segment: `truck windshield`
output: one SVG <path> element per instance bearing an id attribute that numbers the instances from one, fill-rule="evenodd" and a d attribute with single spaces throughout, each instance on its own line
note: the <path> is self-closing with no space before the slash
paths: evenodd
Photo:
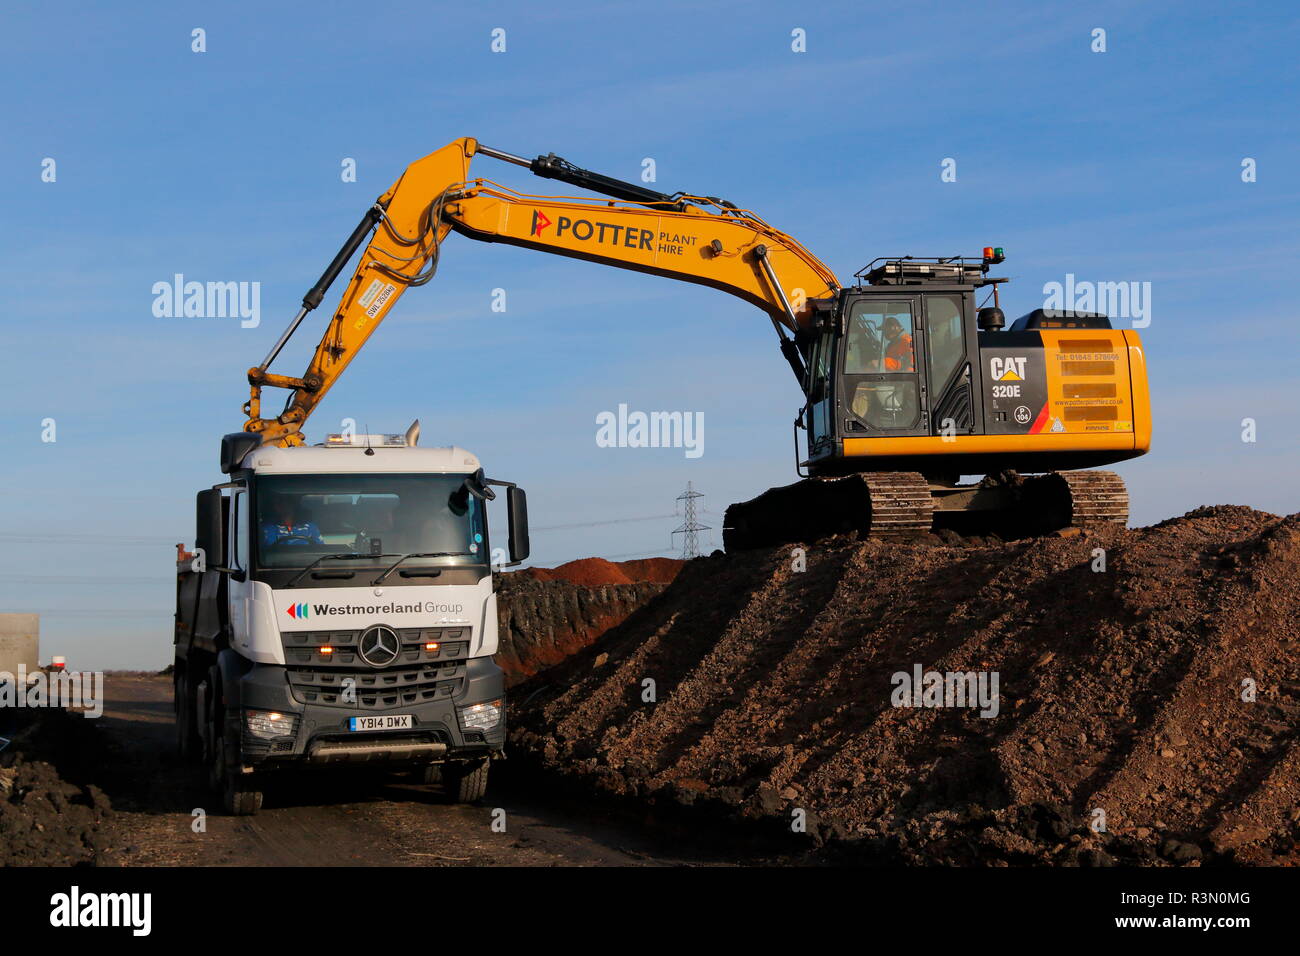
<path id="1" fill-rule="evenodd" d="M 253 536 L 256 542 L 258 567 L 272 569 L 303 568 L 327 555 L 340 555 L 321 564 L 330 567 L 391 565 L 397 556 L 409 554 L 444 553 L 443 557 L 411 557 L 401 563 L 404 568 L 488 563 L 483 503 L 464 489 L 465 475 L 342 474 L 270 476 L 256 478 L 255 490 L 257 518 Z"/>

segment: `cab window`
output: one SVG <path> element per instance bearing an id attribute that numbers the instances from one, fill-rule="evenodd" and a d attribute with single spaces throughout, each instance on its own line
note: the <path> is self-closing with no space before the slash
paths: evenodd
<path id="1" fill-rule="evenodd" d="M 930 353 L 930 380 L 932 388 L 942 388 L 965 358 L 965 350 L 962 331 L 962 297 L 958 295 L 932 295 L 926 297 L 926 320 Z"/>
<path id="2" fill-rule="evenodd" d="M 232 553 L 229 565 L 233 570 L 244 571 L 248 570 L 249 538 L 249 520 L 246 507 L 247 495 L 242 488 L 232 494 L 230 501 L 230 525 L 234 529 Z"/>
<path id="3" fill-rule="evenodd" d="M 824 398 L 825 386 L 830 377 L 830 368 L 832 344 L 832 337 L 830 333 L 823 333 L 815 342 L 809 369 L 809 392 L 811 401 L 819 401 Z"/>
<path id="4" fill-rule="evenodd" d="M 854 415 L 875 429 L 892 430 L 915 428 L 919 420 L 920 408 L 914 336 L 915 320 L 910 300 L 868 300 L 856 302 L 848 322 L 843 373 L 848 376 L 858 375 L 881 376 L 877 378 L 849 383 L 848 402 Z"/>
<path id="5" fill-rule="evenodd" d="M 916 380 L 912 379 L 860 383 L 854 389 L 850 402 L 850 408 L 855 415 L 875 428 L 884 430 L 916 427 L 919 415 L 919 400 Z"/>
<path id="6" fill-rule="evenodd" d="M 916 371 L 914 340 L 914 319 L 910 301 L 869 300 L 856 303 L 849 318 L 844 374 L 867 374 L 896 372 L 907 373 Z"/>

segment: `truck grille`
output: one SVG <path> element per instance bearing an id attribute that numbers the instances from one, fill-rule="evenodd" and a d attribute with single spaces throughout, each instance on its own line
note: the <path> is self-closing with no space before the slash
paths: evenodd
<path id="1" fill-rule="evenodd" d="M 290 690 L 298 702 L 378 709 L 412 705 L 457 696 L 464 684 L 471 632 L 469 627 L 423 628 L 394 629 L 402 645 L 397 659 L 384 668 L 371 667 L 359 655 L 358 648 L 363 629 L 339 631 L 282 632 Z"/>
<path id="2" fill-rule="evenodd" d="M 455 697 L 464 685 L 466 668 L 462 663 L 442 663 L 393 666 L 379 670 L 366 667 L 362 669 L 341 667 L 307 668 L 289 667 L 287 671 L 291 692 L 298 702 L 378 709 L 413 705 Z"/>
<path id="3" fill-rule="evenodd" d="M 357 651 L 364 629 L 331 631 L 281 632 L 287 665 L 292 666 L 300 664 L 315 667 L 336 667 L 354 665 L 363 668 L 369 667 L 358 655 Z M 468 657 L 471 631 L 467 626 L 450 628 L 417 628 L 395 629 L 402 646 L 399 656 L 390 667 L 434 661 L 460 660 Z M 330 648 L 331 654 L 322 653 L 322 648 Z M 429 645 L 437 645 L 431 651 Z"/>

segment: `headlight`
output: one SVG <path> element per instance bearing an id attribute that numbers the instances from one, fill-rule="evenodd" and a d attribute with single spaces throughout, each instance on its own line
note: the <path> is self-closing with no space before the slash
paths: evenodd
<path id="1" fill-rule="evenodd" d="M 504 699 L 496 700 L 459 708 L 459 713 L 462 729 L 467 730 L 485 731 L 493 729 L 501 722 Z"/>
<path id="2" fill-rule="evenodd" d="M 245 710 L 245 726 L 251 736 L 264 739 L 294 737 L 297 731 L 298 715 L 258 710 Z"/>

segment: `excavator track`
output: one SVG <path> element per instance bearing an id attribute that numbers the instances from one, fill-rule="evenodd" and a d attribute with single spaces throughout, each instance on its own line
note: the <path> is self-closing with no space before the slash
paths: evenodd
<path id="1" fill-rule="evenodd" d="M 861 530 L 874 537 L 889 538 L 903 538 L 930 531 L 933 523 L 934 501 L 927 481 L 920 473 L 906 472 L 888 472 L 862 475 L 869 492 L 869 525 Z"/>
<path id="2" fill-rule="evenodd" d="M 1128 523 L 1128 495 L 1122 479 L 1111 471 L 1070 471 L 1021 478 L 1008 472 L 974 486 L 931 485 L 921 474 L 912 472 L 857 473 L 843 477 L 816 477 L 769 490 L 749 501 L 731 505 L 725 513 L 723 537 L 727 552 L 810 541 L 836 534 L 851 533 L 889 540 L 904 540 L 941 528 L 996 534 L 1007 539 L 1058 533 L 1070 528 L 1083 529 Z"/>
<path id="3" fill-rule="evenodd" d="M 724 517 L 723 544 L 728 552 L 796 542 L 807 542 L 835 534 L 852 532 L 887 539 L 903 539 L 931 531 L 935 504 L 927 481 L 920 473 L 906 472 L 858 473 L 836 478 L 809 478 L 787 486 L 770 489 L 752 500 L 728 506 Z"/>
<path id="4" fill-rule="evenodd" d="M 1093 528 L 1113 524 L 1125 526 L 1128 520 L 1129 498 L 1124 482 L 1117 474 L 1107 471 L 1070 471 L 1049 473 L 1027 479 L 1022 494 L 1021 508 L 1025 510 L 1039 533 L 1048 533 L 1069 528 Z"/>

